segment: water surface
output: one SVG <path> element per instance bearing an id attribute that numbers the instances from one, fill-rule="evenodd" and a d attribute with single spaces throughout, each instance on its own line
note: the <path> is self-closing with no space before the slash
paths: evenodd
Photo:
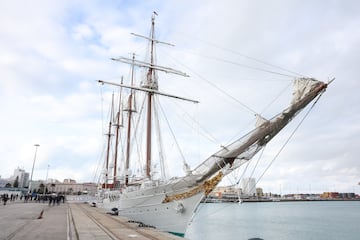
<path id="1" fill-rule="evenodd" d="M 360 239 L 360 201 L 313 201 L 309 202 L 279 202 L 245 203 L 241 204 L 233 203 L 213 203 L 201 204 L 193 221 L 189 227 L 185 236 L 187 239 L 196 240 L 216 240 L 220 239 L 229 240 L 245 240 L 256 238 L 267 240 L 305 240 L 314 239 L 318 240 L 341 239 Z"/>

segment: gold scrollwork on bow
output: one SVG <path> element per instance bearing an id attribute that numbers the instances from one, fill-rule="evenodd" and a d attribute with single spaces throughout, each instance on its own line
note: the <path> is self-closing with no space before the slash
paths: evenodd
<path id="1" fill-rule="evenodd" d="M 183 199 L 188 198 L 202 191 L 204 191 L 205 196 L 207 196 L 215 187 L 221 180 L 223 176 L 223 174 L 221 171 L 214 177 L 206 181 L 202 184 L 194 188 L 189 191 L 182 193 L 177 194 L 170 196 L 166 196 L 162 203 L 166 203 L 168 202 L 175 201 Z"/>

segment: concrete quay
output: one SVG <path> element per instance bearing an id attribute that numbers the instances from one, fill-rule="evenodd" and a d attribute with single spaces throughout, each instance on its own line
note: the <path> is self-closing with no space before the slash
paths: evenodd
<path id="1" fill-rule="evenodd" d="M 155 240 L 184 240 L 184 238 L 179 237 L 150 228 L 139 227 L 139 225 L 134 223 L 128 223 L 127 219 L 118 216 L 114 216 L 107 214 L 101 209 L 92 207 L 88 204 L 82 203 L 63 203 L 52 205 L 51 206 L 47 203 L 15 201 L 16 202 L 9 202 L 5 205 L 0 204 L 0 240 L 30 240 L 34 239 L 39 240 L 86 240 L 106 240 L 111 239 L 130 240 L 146 240 L 150 239 Z"/>

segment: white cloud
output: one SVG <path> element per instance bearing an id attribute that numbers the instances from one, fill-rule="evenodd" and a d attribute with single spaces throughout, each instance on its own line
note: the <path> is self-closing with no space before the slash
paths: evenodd
<path id="1" fill-rule="evenodd" d="M 0 2 L 0 71 L 2 75 L 0 83 L 0 129 L 2 136 L 0 144 L 0 158 L 3 164 L 0 173 L 2 177 L 8 177 L 17 166 L 22 166 L 29 172 L 33 158 L 34 143 L 40 143 L 38 164 L 34 176 L 43 179 L 48 163 L 51 167 L 49 178 L 75 178 L 80 181 L 90 181 L 93 177 L 94 167 L 100 159 L 103 138 L 101 125 L 108 106 L 108 87 L 99 88 L 95 79 L 119 79 L 120 75 L 128 76 L 128 67 L 110 61 L 109 57 L 126 56 L 135 51 L 140 59 L 144 57 L 143 40 L 134 38 L 129 32 L 147 35 L 150 22 L 151 8 L 159 13 L 156 22 L 159 39 L 176 44 L 175 48 L 164 47 L 157 52 L 162 64 L 177 68 L 190 74 L 191 78 L 181 79 L 167 75 L 162 76 L 161 87 L 163 91 L 201 100 L 201 106 L 189 107 L 206 128 L 219 142 L 202 144 L 186 142 L 191 148 L 190 160 L 193 167 L 205 157 L 216 151 L 218 146 L 227 142 L 244 129 L 248 129 L 254 114 L 206 82 L 211 82 L 256 111 L 262 111 L 264 106 L 282 89 L 288 85 L 287 77 L 262 73 L 243 66 L 247 65 L 283 73 L 283 70 L 251 60 L 248 56 L 324 80 L 337 77 L 284 151 L 267 172 L 259 184 L 267 191 L 278 191 L 280 183 L 284 191 L 298 189 L 305 191 L 310 184 L 314 190 L 336 189 L 346 191 L 352 190 L 351 184 L 359 181 L 359 164 L 357 160 L 357 137 L 360 133 L 358 105 L 360 101 L 357 91 L 360 85 L 356 79 L 360 73 L 358 69 L 360 32 L 357 27 L 360 19 L 356 10 L 359 3 L 350 1 L 345 3 L 332 2 L 328 4 L 298 1 L 287 3 L 276 1 L 269 3 L 254 1 L 229 1 L 224 2 L 210 1 L 206 4 L 187 1 L 132 3 L 122 2 L 118 4 L 97 1 L 85 4 L 80 1 L 33 1 L 29 3 L 22 1 Z M 281 135 L 272 143 L 264 154 L 265 164 L 259 167 L 258 177 L 286 137 Z M 269 118 L 280 106 L 278 102 L 263 114 Z M 284 94 L 279 101 L 286 100 L 289 95 Z M 223 60 L 237 63 L 231 65 Z"/>

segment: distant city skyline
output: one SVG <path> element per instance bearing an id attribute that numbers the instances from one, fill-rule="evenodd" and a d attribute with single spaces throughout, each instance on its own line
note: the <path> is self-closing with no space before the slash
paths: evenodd
<path id="1" fill-rule="evenodd" d="M 298 189 L 292 192 L 291 191 L 283 193 L 280 185 L 278 191 L 271 191 L 262 187 L 256 184 L 256 178 L 244 178 L 241 182 L 236 188 L 241 189 L 243 193 L 249 196 L 256 194 L 256 189 L 261 189 L 266 194 L 270 193 L 280 195 L 282 196 L 290 194 L 322 194 L 328 192 L 348 193 L 352 193 L 359 194 L 354 187 L 354 191 L 340 191 L 328 189 L 313 191 L 311 189 L 311 185 L 309 186 L 308 191 L 305 190 L 301 191 Z M 18 187 L 28 187 L 29 179 L 29 173 L 23 169 L 18 166 L 14 171 L 12 175 L 7 178 L 0 177 L 0 186 L 4 187 L 6 183 L 10 183 L 12 186 L 16 176 L 22 176 L 24 176 L 23 180 L 19 177 L 19 182 L 23 183 Z M 34 182 L 37 182 L 36 187 L 42 182 L 55 183 L 66 183 L 70 184 L 74 183 L 76 184 L 89 183 L 98 184 L 95 182 L 82 182 L 75 179 L 66 178 L 64 179 L 59 179 L 50 178 L 46 179 L 33 179 Z M 219 188 L 228 187 L 234 187 L 229 185 L 220 185 Z M 360 185 L 360 182 L 357 184 Z"/>

